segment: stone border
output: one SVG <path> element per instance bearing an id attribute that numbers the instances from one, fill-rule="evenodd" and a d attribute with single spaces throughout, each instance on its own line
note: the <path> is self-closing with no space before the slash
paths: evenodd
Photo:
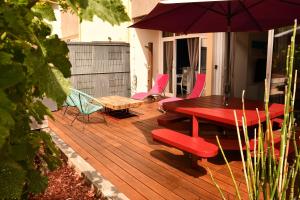
<path id="1" fill-rule="evenodd" d="M 87 162 L 79 155 L 54 132 L 51 129 L 47 128 L 48 129 L 44 129 L 44 131 L 48 132 L 52 138 L 54 142 L 64 155 L 67 157 L 68 161 L 75 169 L 77 171 L 82 175 L 92 184 L 96 191 L 97 195 L 104 199 L 130 200 L 129 199 L 129 198 L 124 195 L 123 193 L 119 192 L 115 186 L 109 181 L 106 179 L 98 172 Z"/>

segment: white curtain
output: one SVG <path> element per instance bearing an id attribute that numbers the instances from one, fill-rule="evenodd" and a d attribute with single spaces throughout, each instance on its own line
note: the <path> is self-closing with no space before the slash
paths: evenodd
<path id="1" fill-rule="evenodd" d="M 197 70 L 199 62 L 199 38 L 188 38 L 187 41 L 188 47 L 188 51 L 189 59 L 191 70 L 190 69 L 191 73 L 189 76 L 188 87 L 188 92 L 190 92 L 194 85 L 195 79 L 195 71 Z"/>

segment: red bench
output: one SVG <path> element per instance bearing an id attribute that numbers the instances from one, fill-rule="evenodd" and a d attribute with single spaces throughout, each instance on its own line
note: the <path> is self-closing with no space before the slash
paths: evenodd
<path id="1" fill-rule="evenodd" d="M 207 142 L 202 138 L 200 137 L 194 137 L 188 136 L 178 132 L 168 129 L 157 129 L 152 131 L 152 135 L 153 139 L 161 142 L 175 147 L 181 150 L 202 158 L 207 158 L 216 156 L 218 153 L 218 149 L 217 145 Z"/>

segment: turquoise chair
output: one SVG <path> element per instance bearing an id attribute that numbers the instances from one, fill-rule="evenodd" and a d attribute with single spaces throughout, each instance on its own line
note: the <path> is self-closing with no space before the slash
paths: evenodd
<path id="1" fill-rule="evenodd" d="M 65 114 L 67 111 L 69 107 L 76 107 L 76 106 L 73 102 L 70 96 L 71 95 L 68 95 L 65 101 L 63 106 L 65 106 L 65 110 L 63 115 L 65 115 Z"/>
<path id="2" fill-rule="evenodd" d="M 89 120 L 89 115 L 93 113 L 98 111 L 102 111 L 104 107 L 101 104 L 97 99 L 87 94 L 73 88 L 71 88 L 71 92 L 69 96 L 68 96 L 66 100 L 66 104 L 69 106 L 75 106 L 77 107 L 79 112 L 76 115 L 71 124 L 81 115 L 86 116 L 87 114 L 88 118 L 88 122 Z M 107 123 L 104 116 L 103 114 L 103 119 L 105 123 Z M 94 104 L 94 102 L 96 103 L 98 104 Z"/>

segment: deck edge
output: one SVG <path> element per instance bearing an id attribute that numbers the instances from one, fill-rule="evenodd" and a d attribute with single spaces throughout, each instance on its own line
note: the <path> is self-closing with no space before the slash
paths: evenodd
<path id="1" fill-rule="evenodd" d="M 102 198 L 107 199 L 129 200 L 129 198 L 124 194 L 120 192 L 119 191 L 111 182 L 102 176 L 100 172 L 97 172 L 95 168 L 94 168 L 78 154 L 67 144 L 52 130 L 49 128 L 43 130 L 47 132 L 50 134 L 50 135 L 53 141 L 61 151 L 67 158 L 69 163 L 73 166 L 74 166 L 75 170 L 81 174 L 85 178 L 95 187 L 97 194 L 99 194 Z"/>

